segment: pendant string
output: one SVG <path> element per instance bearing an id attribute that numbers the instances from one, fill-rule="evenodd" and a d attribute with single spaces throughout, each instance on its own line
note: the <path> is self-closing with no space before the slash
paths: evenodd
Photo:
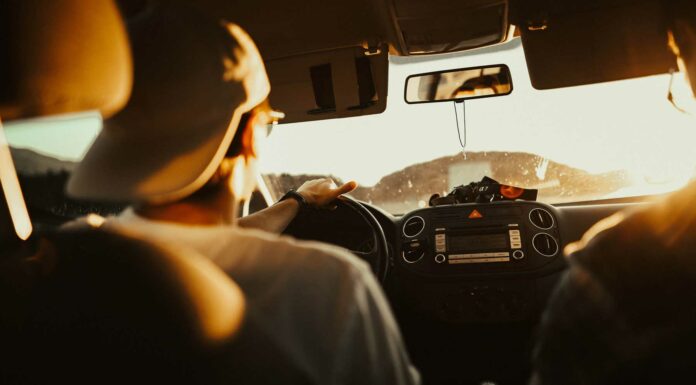
<path id="1" fill-rule="evenodd" d="M 672 104 L 672 106 L 680 112 L 685 114 L 689 114 L 687 111 L 677 105 L 674 99 L 673 93 L 672 91 L 675 71 L 674 68 L 670 68 L 670 78 L 667 97 L 668 101 Z"/>
<path id="2" fill-rule="evenodd" d="M 463 117 L 462 128 L 461 130 L 460 127 L 457 111 L 457 107 L 458 101 L 453 102 L 454 107 L 455 119 L 456 123 L 457 135 L 462 150 L 462 154 L 466 160 L 466 115 L 465 102 L 461 101 L 459 102 L 462 106 L 462 113 Z"/>

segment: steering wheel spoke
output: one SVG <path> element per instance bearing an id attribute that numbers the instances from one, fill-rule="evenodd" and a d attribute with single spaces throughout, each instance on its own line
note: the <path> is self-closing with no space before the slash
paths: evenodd
<path id="1" fill-rule="evenodd" d="M 352 198 L 344 195 L 336 200 L 336 204 L 340 208 L 344 208 L 358 216 L 364 224 L 368 227 L 370 235 L 368 239 L 360 245 L 349 248 L 352 253 L 369 264 L 378 280 L 383 283 L 386 278 L 389 262 L 389 258 L 388 254 L 389 250 L 385 234 L 379 222 L 372 213 L 363 204 Z M 343 229 L 332 224 L 332 222 L 327 223 L 324 219 L 315 222 L 310 219 L 305 218 L 301 221 L 306 221 L 315 225 L 324 226 L 321 230 L 322 232 L 331 231 L 339 234 Z M 304 239 L 312 239 L 321 240 L 321 237 L 313 238 L 311 234 L 307 234 L 306 223 L 297 234 L 298 228 L 293 228 L 292 223 L 285 233 L 291 235 L 300 235 L 299 238 Z M 303 215 L 333 215 L 330 213 L 344 212 L 347 210 L 334 210 L 330 211 L 322 210 L 317 210 L 315 214 L 311 210 L 307 210 Z"/>
<path id="2" fill-rule="evenodd" d="M 348 196 L 344 195 L 337 200 L 337 205 L 342 205 L 350 209 L 360 216 L 369 227 L 372 234 L 372 250 L 368 251 L 363 251 L 351 250 L 355 255 L 369 263 L 378 279 L 383 282 L 386 278 L 389 264 L 388 261 L 388 247 L 386 237 L 382 228 L 375 216 L 362 204 L 358 201 Z"/>

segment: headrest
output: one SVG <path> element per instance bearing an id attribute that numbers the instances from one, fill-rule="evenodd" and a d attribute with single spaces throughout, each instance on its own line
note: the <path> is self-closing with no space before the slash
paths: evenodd
<path id="1" fill-rule="evenodd" d="M 110 116 L 125 104 L 130 94 L 132 73 L 130 54 L 127 37 L 118 9 L 112 0 L 73 0 L 55 1 L 23 0 L 0 2 L 0 59 L 0 117 L 4 120 L 88 110 L 100 110 L 104 116 Z"/>

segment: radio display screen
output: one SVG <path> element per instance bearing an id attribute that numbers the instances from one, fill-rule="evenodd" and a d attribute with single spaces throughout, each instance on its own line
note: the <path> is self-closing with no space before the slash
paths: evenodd
<path id="1" fill-rule="evenodd" d="M 465 235 L 457 235 L 451 234 L 447 236 L 449 244 L 448 249 L 455 252 L 460 251 L 491 250 L 505 250 L 508 248 L 507 241 L 508 236 L 506 232 L 501 234 Z"/>

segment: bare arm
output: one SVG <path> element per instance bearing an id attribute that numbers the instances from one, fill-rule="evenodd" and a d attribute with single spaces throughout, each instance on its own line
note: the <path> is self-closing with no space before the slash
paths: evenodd
<path id="1" fill-rule="evenodd" d="M 295 217 L 299 211 L 299 203 L 293 199 L 288 199 L 277 203 L 265 209 L 248 216 L 239 219 L 238 223 L 241 227 L 258 229 L 274 233 L 281 233 Z M 336 198 L 343 194 L 354 190 L 358 185 L 352 181 L 338 187 L 330 178 L 319 179 L 306 182 L 296 191 L 303 196 L 309 206 L 322 209 L 331 208 Z"/>
<path id="2" fill-rule="evenodd" d="M 239 219 L 238 223 L 240 227 L 258 229 L 274 233 L 279 233 L 283 231 L 297 214 L 299 210 L 299 203 L 293 199 L 287 199 L 255 213 Z"/>

